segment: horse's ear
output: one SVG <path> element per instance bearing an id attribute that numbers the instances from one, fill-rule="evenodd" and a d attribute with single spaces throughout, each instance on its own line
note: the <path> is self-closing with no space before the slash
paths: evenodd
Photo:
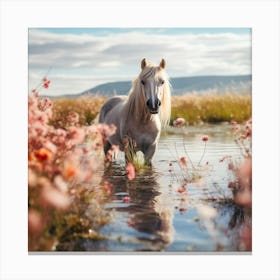
<path id="1" fill-rule="evenodd" d="M 164 59 L 162 59 L 159 66 L 163 69 L 166 67 L 166 63 Z"/>
<path id="2" fill-rule="evenodd" d="M 141 68 L 142 70 L 146 67 L 147 63 L 146 58 L 143 58 L 141 62 Z"/>

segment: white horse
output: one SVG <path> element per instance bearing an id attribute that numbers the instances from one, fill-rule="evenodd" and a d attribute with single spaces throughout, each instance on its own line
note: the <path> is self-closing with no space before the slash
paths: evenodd
<path id="1" fill-rule="evenodd" d="M 125 147 L 124 142 L 126 138 L 132 139 L 135 147 L 134 153 L 141 151 L 143 152 L 146 164 L 150 164 L 158 143 L 162 127 L 169 125 L 171 110 L 171 103 L 170 86 L 167 74 L 165 70 L 166 66 L 166 62 L 163 58 L 158 66 L 154 65 L 144 58 L 141 62 L 141 71 L 138 77 L 134 81 L 128 97 L 120 96 L 113 97 L 106 102 L 101 109 L 99 119 L 99 123 L 112 124 L 116 125 L 116 133 L 108 138 L 108 140 L 104 145 L 105 155 L 112 145 L 118 145 L 121 151 L 125 151 Z M 126 153 L 126 160 L 128 159 Z"/>

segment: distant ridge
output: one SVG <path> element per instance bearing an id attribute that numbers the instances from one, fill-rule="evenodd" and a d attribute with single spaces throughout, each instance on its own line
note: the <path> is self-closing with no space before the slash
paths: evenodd
<path id="1" fill-rule="evenodd" d="M 227 88 L 238 88 L 242 87 L 251 86 L 252 75 L 240 75 L 238 76 L 203 76 L 185 77 L 181 77 L 171 78 L 170 82 L 172 86 L 172 95 L 180 95 L 191 92 L 204 91 L 212 89 L 217 89 L 219 92 Z M 132 85 L 132 81 L 123 81 L 119 82 L 114 82 L 102 84 L 81 93 L 81 95 L 92 93 L 97 93 L 104 96 L 121 95 L 127 95 Z"/>
<path id="2" fill-rule="evenodd" d="M 172 88 L 172 95 L 179 95 L 193 93 L 202 94 L 210 91 L 214 91 L 218 93 L 223 93 L 228 90 L 233 93 L 237 93 L 244 94 L 251 92 L 252 75 L 243 75 L 221 76 L 213 76 L 204 76 L 182 77 L 171 78 L 170 81 Z M 74 98 L 86 95 L 97 94 L 101 96 L 127 95 L 132 85 L 132 81 L 121 81 L 115 82 L 105 83 L 89 89 L 80 93 L 76 94 L 62 95 L 65 97 L 70 98 Z M 58 96 L 58 98 L 62 97 L 62 96 Z"/>

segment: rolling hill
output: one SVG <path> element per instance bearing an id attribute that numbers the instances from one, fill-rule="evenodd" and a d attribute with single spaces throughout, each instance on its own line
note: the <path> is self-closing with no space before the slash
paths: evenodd
<path id="1" fill-rule="evenodd" d="M 227 89 L 233 89 L 237 91 L 251 87 L 252 75 L 241 75 L 239 76 L 205 76 L 183 77 L 171 78 L 170 82 L 172 86 L 172 94 L 175 95 L 182 95 L 182 94 L 195 92 L 197 93 L 205 91 L 210 90 L 216 89 L 219 93 Z M 119 82 L 114 82 L 102 84 L 92 88 L 80 93 L 80 95 L 91 93 L 97 93 L 103 96 L 122 95 L 126 95 L 129 91 L 131 87 L 132 81 L 121 81 Z"/>
<path id="2" fill-rule="evenodd" d="M 235 75 L 233 76 L 204 76 L 182 77 L 171 78 L 170 81 L 172 88 L 172 95 L 178 95 L 194 93 L 199 94 L 204 94 L 210 92 L 220 93 L 222 94 L 228 91 L 232 93 L 246 94 L 251 93 L 252 75 Z M 68 98 L 76 98 L 85 95 L 93 95 L 97 94 L 101 96 L 127 95 L 132 85 L 132 81 L 119 81 L 115 82 L 105 83 L 76 94 L 72 94 L 54 97 L 55 98 L 65 97 Z"/>

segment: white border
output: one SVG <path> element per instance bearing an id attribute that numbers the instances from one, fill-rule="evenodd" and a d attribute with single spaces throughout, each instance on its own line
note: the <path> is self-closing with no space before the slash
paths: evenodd
<path id="1" fill-rule="evenodd" d="M 129 2 L 91 1 L 21 1 L 1 1 L 1 159 L 1 238 L 0 279 L 162 279 L 280 279 L 279 266 L 279 140 L 279 33 L 279 1 L 273 1 L 174 1 L 156 1 L 152 2 L 134 1 Z M 253 179 L 253 255 L 233 255 L 142 256 L 60 255 L 29 256 L 27 252 L 27 207 L 26 203 L 27 193 L 27 72 L 27 27 L 137 27 L 253 27 Z"/>

